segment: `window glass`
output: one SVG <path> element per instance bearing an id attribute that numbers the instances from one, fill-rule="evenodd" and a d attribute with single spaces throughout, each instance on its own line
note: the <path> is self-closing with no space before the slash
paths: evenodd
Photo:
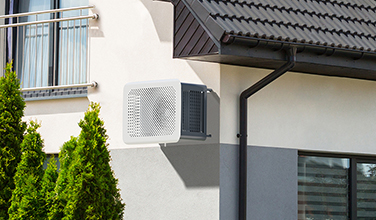
<path id="1" fill-rule="evenodd" d="M 60 0 L 60 2 L 59 3 L 61 8 L 76 7 L 81 6 L 85 6 L 89 5 L 88 0 Z"/>
<path id="2" fill-rule="evenodd" d="M 298 161 L 298 220 L 348 220 L 348 191 L 349 159 L 345 158 L 315 157 L 311 156 L 299 156 Z"/>
<path id="3" fill-rule="evenodd" d="M 52 9 L 51 1 L 49 0 L 19 0 L 20 2 L 18 11 L 21 13 L 26 12 L 40 11 Z M 28 21 L 34 21 L 36 16 L 34 15 L 35 16 L 30 16 L 28 17 Z M 45 15 L 38 15 L 38 18 L 42 16 L 42 17 L 44 16 L 45 18 Z M 38 20 L 40 20 L 39 18 Z"/>
<path id="4" fill-rule="evenodd" d="M 21 26 L 17 28 L 17 59 L 23 62 L 17 62 L 16 71 L 19 75 L 23 88 L 32 87 L 48 86 L 48 74 L 49 64 L 48 60 L 49 48 L 49 40 L 51 33 L 50 26 L 47 24 L 36 24 L 34 25 Z M 48 10 L 52 8 L 50 0 L 20 0 L 19 9 L 19 13 L 38 11 Z M 19 22 L 26 22 L 48 20 L 50 15 L 48 14 L 40 14 L 38 15 L 34 15 L 19 17 Z"/>
<path id="5" fill-rule="evenodd" d="M 363 220 L 376 219 L 376 164 L 366 163 L 358 163 L 357 166 L 357 220 Z"/>
<path id="6" fill-rule="evenodd" d="M 59 47 L 59 64 L 58 68 L 59 72 L 58 83 L 60 85 L 76 84 L 83 83 L 87 81 L 86 76 L 86 57 L 88 22 L 87 20 L 72 20 L 70 21 L 60 22 L 59 27 L 60 44 Z M 87 0 L 65 0 L 60 2 L 60 8 L 66 8 L 84 6 L 89 5 Z M 78 10 L 73 11 L 68 11 L 61 13 L 61 18 L 80 16 L 84 15 L 88 15 L 88 10 Z"/>

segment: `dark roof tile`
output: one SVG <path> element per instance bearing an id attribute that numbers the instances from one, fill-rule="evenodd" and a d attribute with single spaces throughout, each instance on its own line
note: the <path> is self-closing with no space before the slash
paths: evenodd
<path id="1" fill-rule="evenodd" d="M 199 0 L 208 12 L 218 23 L 224 30 L 224 32 L 247 36 L 270 39 L 279 39 L 289 41 L 296 41 L 302 43 L 307 43 L 359 49 L 364 48 L 364 50 L 372 51 L 376 50 L 376 4 L 374 0 L 307 0 L 292 0 L 288 1 L 284 0 Z"/>

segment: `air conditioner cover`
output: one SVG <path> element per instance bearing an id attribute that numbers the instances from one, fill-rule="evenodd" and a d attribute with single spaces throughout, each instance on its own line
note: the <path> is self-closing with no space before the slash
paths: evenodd
<path id="1" fill-rule="evenodd" d="M 163 80 L 159 81 L 139 82 L 125 84 L 123 96 L 124 94 L 123 135 L 123 139 L 126 144 L 157 143 L 175 143 L 181 138 L 181 97 L 181 84 L 179 80 Z"/>

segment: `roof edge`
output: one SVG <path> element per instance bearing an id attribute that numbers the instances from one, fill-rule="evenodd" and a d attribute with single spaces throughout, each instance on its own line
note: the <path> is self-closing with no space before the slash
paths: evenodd
<path id="1" fill-rule="evenodd" d="M 220 46 L 220 42 L 222 38 L 225 33 L 225 30 L 210 16 L 210 12 L 197 0 L 175 0 L 175 2 L 182 1 L 186 6 L 195 18 L 215 42 L 218 42 L 217 46 L 219 47 Z"/>
<path id="2" fill-rule="evenodd" d="M 255 46 L 260 42 L 264 42 L 272 44 L 277 45 L 275 44 L 280 44 L 281 47 L 288 45 L 289 46 L 296 46 L 305 50 L 309 50 L 313 52 L 325 54 L 331 53 L 334 54 L 337 50 L 344 54 L 346 54 L 356 60 L 363 58 L 365 56 L 376 56 L 376 52 L 372 51 L 362 50 L 358 50 L 350 48 L 342 48 L 340 47 L 311 44 L 297 42 L 289 41 L 284 41 L 269 39 L 237 35 L 229 34 L 225 34 L 222 39 L 221 42 L 225 44 L 230 44 L 234 43 L 241 44 L 250 44 L 250 46 Z"/>

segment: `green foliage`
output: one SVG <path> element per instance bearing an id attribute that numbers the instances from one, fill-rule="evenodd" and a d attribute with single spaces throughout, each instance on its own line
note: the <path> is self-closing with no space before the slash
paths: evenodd
<path id="1" fill-rule="evenodd" d="M 77 138 L 72 137 L 68 142 L 64 143 L 59 153 L 60 169 L 59 175 L 57 179 L 56 186 L 54 191 L 55 197 L 53 198 L 53 202 L 52 206 L 48 215 L 48 219 L 55 220 L 62 219 L 64 216 L 64 208 L 67 203 L 67 196 L 69 195 L 69 191 L 67 187 L 68 183 L 73 180 L 73 176 L 69 174 L 69 169 L 74 157 L 74 153 L 72 153 L 76 150 L 77 142 Z"/>
<path id="2" fill-rule="evenodd" d="M 82 130 L 78 139 L 74 159 L 70 165 L 70 175 L 76 177 L 68 183 L 69 194 L 67 198 L 67 204 L 64 210 L 65 215 L 63 219 L 68 219 L 72 220 L 79 219 L 122 219 L 123 215 L 124 205 L 121 200 L 119 190 L 117 187 L 117 178 L 116 180 L 110 166 L 110 157 L 106 142 L 108 137 L 107 137 L 103 122 L 99 117 L 100 108 L 99 104 L 91 103 L 90 108 L 85 114 L 85 118 L 78 123 Z"/>
<path id="3" fill-rule="evenodd" d="M 16 173 L 14 178 L 15 184 L 15 188 L 12 195 L 11 201 L 11 205 L 8 212 L 10 220 L 17 219 L 17 220 L 30 219 L 41 219 L 43 215 L 42 212 L 44 204 L 41 189 L 41 182 L 44 174 L 43 163 L 46 157 L 45 153 L 42 151 L 43 145 L 43 141 L 37 130 L 40 125 L 35 122 L 31 121 L 23 141 L 21 144 L 21 149 L 22 153 L 21 162 L 18 164 Z"/>
<path id="4" fill-rule="evenodd" d="M 46 155 L 42 150 L 43 146 L 43 141 L 37 129 L 41 126 L 35 122 L 31 121 L 25 136 L 26 124 L 22 120 L 25 103 L 21 95 L 19 82 L 10 62 L 6 68 L 5 76 L 0 79 L 0 208 L 0 220 L 15 219 L 82 219 L 122 219 L 124 208 L 113 172 L 110 166 L 110 156 L 107 147 L 107 137 L 103 121 L 99 119 L 100 104 L 91 103 L 90 108 L 86 113 L 84 119 L 79 122 L 81 132 L 79 138 L 73 138 L 64 144 L 59 155 L 61 165 L 58 175 L 55 158 L 50 159 L 47 170 L 43 171 L 43 165 Z"/>
<path id="5" fill-rule="evenodd" d="M 16 74 L 12 69 L 12 63 L 7 63 L 5 70 L 5 76 L 0 78 L 0 184 L 1 188 L 0 193 L 0 220 L 8 219 L 8 215 L 7 211 L 10 206 L 10 200 L 15 186 L 13 178 L 16 172 L 16 168 L 21 159 L 20 145 L 23 139 L 23 135 L 26 128 L 26 124 L 22 120 L 25 103 L 21 95 L 20 88 L 20 84 Z"/>
<path id="6" fill-rule="evenodd" d="M 41 185 L 41 193 L 43 197 L 44 201 L 43 200 L 44 203 L 41 211 L 42 213 L 41 219 L 47 219 L 48 213 L 52 212 L 53 203 L 55 196 L 55 191 L 56 182 L 58 177 L 56 161 L 54 157 L 53 157 L 49 159 L 48 163 L 47 168 L 44 172 L 44 173 Z"/>

